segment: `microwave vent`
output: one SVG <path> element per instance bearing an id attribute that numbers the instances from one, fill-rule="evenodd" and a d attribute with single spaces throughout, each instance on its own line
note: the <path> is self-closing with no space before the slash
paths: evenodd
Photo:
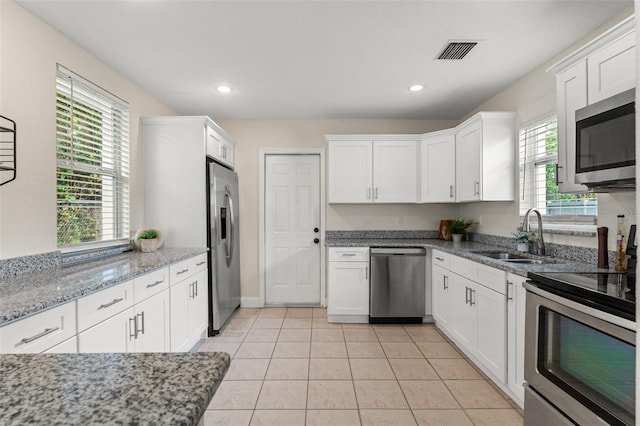
<path id="1" fill-rule="evenodd" d="M 440 53 L 437 58 L 439 60 L 462 60 L 479 42 L 457 41 L 452 41 L 447 44 Z"/>

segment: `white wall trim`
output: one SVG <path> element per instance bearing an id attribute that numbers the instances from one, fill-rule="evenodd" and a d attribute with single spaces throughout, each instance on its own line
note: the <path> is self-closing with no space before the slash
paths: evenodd
<path id="1" fill-rule="evenodd" d="M 326 307 L 325 266 L 325 255 L 326 251 L 324 248 L 325 241 L 326 219 L 325 212 L 326 208 L 325 195 L 325 148 L 260 148 L 259 153 L 259 209 L 258 213 L 259 233 L 259 292 L 258 307 L 265 307 L 265 267 L 266 263 L 265 256 L 265 225 L 264 221 L 265 215 L 265 164 L 267 155 L 319 155 L 320 163 L 320 244 L 321 248 L 320 253 L 320 298 L 322 307 Z"/>
<path id="2" fill-rule="evenodd" d="M 264 307 L 262 306 L 265 305 L 260 303 L 260 298 L 258 297 L 241 297 L 241 308 L 257 308 Z"/>

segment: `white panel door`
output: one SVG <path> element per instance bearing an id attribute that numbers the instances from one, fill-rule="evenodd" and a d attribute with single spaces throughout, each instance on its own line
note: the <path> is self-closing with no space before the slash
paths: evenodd
<path id="1" fill-rule="evenodd" d="M 481 285 L 474 284 L 471 296 L 470 303 L 474 305 L 477 313 L 477 320 L 474 322 L 477 328 L 477 339 L 476 343 L 477 355 L 479 359 L 500 381 L 505 382 L 506 376 L 506 319 L 505 296 L 489 289 Z"/>
<path id="2" fill-rule="evenodd" d="M 328 192 L 329 203 L 373 203 L 372 185 L 372 168 L 373 160 L 372 141 L 331 141 L 328 145 L 329 163 L 328 167 L 329 173 L 328 178 L 329 194 Z"/>
<path id="3" fill-rule="evenodd" d="M 416 203 L 418 198 L 418 175 L 417 171 L 418 159 L 417 141 L 373 141 L 373 162 L 373 198 L 375 203 Z"/>
<path id="4" fill-rule="evenodd" d="M 170 329 L 169 306 L 169 291 L 168 289 L 135 305 L 135 312 L 137 319 L 137 336 L 134 341 L 134 352 L 165 352 L 169 351 L 170 345 Z"/>
<path id="5" fill-rule="evenodd" d="M 320 165 L 319 155 L 267 155 L 265 167 L 265 290 L 265 304 L 270 305 L 320 305 L 320 299 Z"/>
<path id="6" fill-rule="evenodd" d="M 481 121 L 477 121 L 459 130 L 456 136 L 456 198 L 457 202 L 481 200 L 482 196 L 481 190 L 482 186 L 481 176 L 482 172 L 482 148 L 483 138 Z"/>
<path id="7" fill-rule="evenodd" d="M 455 133 L 425 137 L 422 141 L 421 146 L 421 202 L 455 202 Z"/>

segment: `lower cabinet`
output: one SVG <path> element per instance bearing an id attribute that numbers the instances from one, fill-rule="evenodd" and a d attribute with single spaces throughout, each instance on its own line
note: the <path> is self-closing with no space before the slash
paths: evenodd
<path id="1" fill-rule="evenodd" d="M 329 248 L 328 277 L 327 285 L 328 289 L 328 300 L 327 313 L 329 322 L 368 322 L 369 308 L 369 248 L 350 248 Z"/>
<path id="2" fill-rule="evenodd" d="M 473 361 L 479 364 L 481 368 L 500 382 L 505 382 L 507 373 L 506 356 L 507 321 L 506 314 L 506 300 L 504 292 L 506 273 L 488 266 L 451 256 L 451 271 L 434 264 L 433 269 L 434 319 L 438 327 L 466 352 Z"/>
<path id="3" fill-rule="evenodd" d="M 77 336 L 71 337 L 73 338 L 68 339 L 61 343 L 43 352 L 45 353 L 78 353 L 78 340 Z"/>
<path id="4" fill-rule="evenodd" d="M 133 352 L 133 339 L 135 336 L 135 312 L 133 306 L 117 314 L 78 334 L 78 353 L 118 353 Z"/>
<path id="5" fill-rule="evenodd" d="M 513 393 L 521 407 L 524 403 L 524 372 L 525 328 L 526 290 L 524 286 L 527 278 L 510 273 L 507 275 L 507 307 L 508 327 L 507 331 L 508 337 L 507 355 L 508 363 L 508 372 L 507 383 L 509 390 Z"/>
<path id="6" fill-rule="evenodd" d="M 208 325 L 207 313 L 208 307 L 207 291 L 208 293 L 207 283 L 208 277 L 207 270 L 203 270 L 171 286 L 170 290 L 171 304 L 170 314 L 171 318 L 171 329 L 170 350 L 173 352 L 181 352 L 190 350 L 199 339 L 201 335 L 206 329 Z"/>

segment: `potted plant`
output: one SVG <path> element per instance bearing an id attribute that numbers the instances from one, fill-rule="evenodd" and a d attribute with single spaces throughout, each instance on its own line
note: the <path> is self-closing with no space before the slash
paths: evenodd
<path id="1" fill-rule="evenodd" d="M 158 247 L 158 231 L 154 229 L 147 229 L 142 231 L 138 237 L 138 239 L 140 242 L 141 251 L 147 253 L 153 252 L 157 251 Z"/>
<path id="2" fill-rule="evenodd" d="M 520 228 L 515 232 L 513 233 L 514 239 L 517 245 L 517 250 L 521 252 L 528 252 L 530 243 L 534 241 L 536 237 L 532 233 L 524 231 Z"/>
<path id="3" fill-rule="evenodd" d="M 466 219 L 456 219 L 451 222 L 446 231 L 451 234 L 454 242 L 461 242 L 462 238 L 469 228 L 477 222 L 471 219 L 464 220 Z"/>

